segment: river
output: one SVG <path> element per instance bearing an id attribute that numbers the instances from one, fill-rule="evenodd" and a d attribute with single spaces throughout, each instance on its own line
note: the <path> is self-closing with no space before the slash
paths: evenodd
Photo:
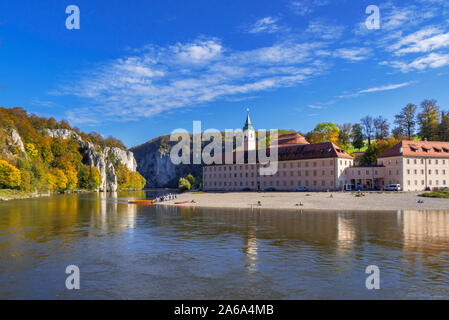
<path id="1" fill-rule="evenodd" d="M 299 211 L 295 212 L 224 209 L 201 209 L 130 205 L 126 200 L 152 198 L 157 194 L 153 191 L 59 195 L 46 198 L 12 201 L 0 203 L 0 299 L 360 299 L 449 299 L 449 211 L 323 212 Z M 67 265 L 77 265 L 80 271 L 80 290 L 66 290 L 65 282 L 68 276 L 65 272 Z M 380 290 L 368 290 L 365 285 L 366 266 L 376 265 L 380 271 Z"/>

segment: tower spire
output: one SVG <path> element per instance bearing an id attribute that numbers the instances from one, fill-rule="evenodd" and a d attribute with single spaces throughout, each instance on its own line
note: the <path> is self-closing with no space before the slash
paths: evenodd
<path id="1" fill-rule="evenodd" d="M 254 130 L 254 128 L 251 122 L 249 114 L 250 109 L 249 108 L 245 109 L 247 110 L 247 116 L 245 124 L 243 130 Z"/>

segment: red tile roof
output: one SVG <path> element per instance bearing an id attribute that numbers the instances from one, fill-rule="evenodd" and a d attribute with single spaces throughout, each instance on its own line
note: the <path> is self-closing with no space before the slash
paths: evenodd
<path id="1" fill-rule="evenodd" d="M 304 160 L 311 159 L 338 158 L 353 159 L 353 158 L 343 150 L 329 141 L 324 143 L 314 144 L 306 144 L 284 145 L 278 146 L 278 161 Z M 248 152 L 244 152 L 244 163 L 248 163 Z M 236 161 L 236 152 L 233 152 L 233 163 L 237 162 Z M 222 155 L 223 158 L 222 163 L 225 164 L 225 152 Z M 267 158 L 270 153 L 270 148 L 267 152 Z M 257 157 L 257 162 L 258 160 L 258 154 Z"/>
<path id="2" fill-rule="evenodd" d="M 278 146 L 283 145 L 302 144 L 309 144 L 309 143 L 301 134 L 297 133 L 293 133 L 289 134 L 285 134 L 278 137 Z"/>
<path id="3" fill-rule="evenodd" d="M 449 142 L 425 141 L 412 141 L 404 140 L 399 143 L 384 153 L 379 158 L 393 157 L 397 156 L 420 157 L 442 157 L 449 158 Z"/>

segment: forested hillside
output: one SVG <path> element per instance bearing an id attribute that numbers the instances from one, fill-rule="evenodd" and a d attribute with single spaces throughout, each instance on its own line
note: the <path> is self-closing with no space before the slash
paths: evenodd
<path id="1" fill-rule="evenodd" d="M 4 108 L 0 107 L 0 189 L 19 189 L 25 191 L 53 191 L 63 192 L 78 189 L 112 191 L 123 189 L 142 189 L 145 184 L 145 179 L 135 171 L 134 159 L 131 152 L 127 151 L 122 142 L 112 137 L 104 138 L 99 134 L 94 132 L 89 134 L 82 132 L 77 128 L 73 128 L 65 121 L 57 121 L 53 118 L 46 118 L 27 113 L 23 108 Z"/>

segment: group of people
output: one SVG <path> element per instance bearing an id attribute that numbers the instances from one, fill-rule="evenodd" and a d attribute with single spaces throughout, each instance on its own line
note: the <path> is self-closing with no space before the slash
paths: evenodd
<path id="1" fill-rule="evenodd" d="M 169 194 L 157 197 L 156 200 L 157 202 L 161 202 L 173 200 L 177 199 L 177 194 L 175 194 L 169 193 Z"/>

